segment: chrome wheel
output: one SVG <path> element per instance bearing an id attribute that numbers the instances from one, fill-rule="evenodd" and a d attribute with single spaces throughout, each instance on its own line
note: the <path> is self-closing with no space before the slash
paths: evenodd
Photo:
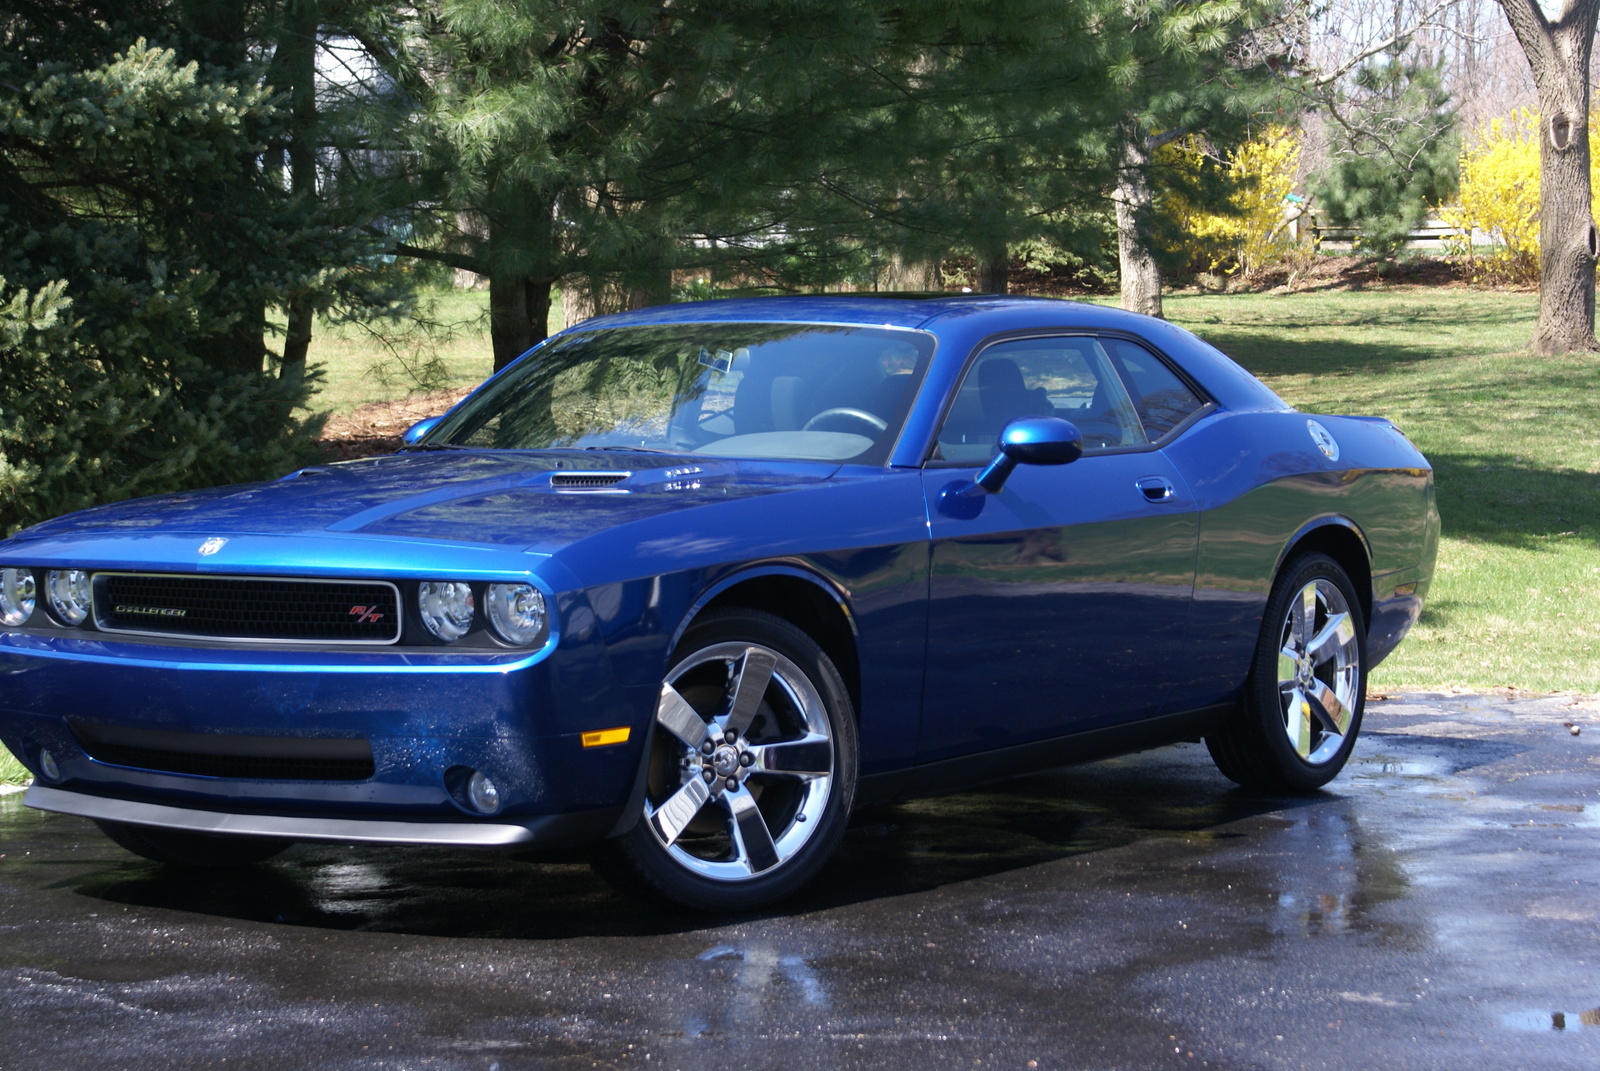
<path id="1" fill-rule="evenodd" d="M 1311 552 L 1292 559 L 1277 576 L 1267 602 L 1250 674 L 1236 708 L 1205 734 L 1205 742 L 1221 773 L 1246 788 L 1268 791 L 1309 792 L 1320 788 L 1336 777 L 1351 754 L 1362 720 L 1365 690 L 1365 621 L 1355 588 L 1343 566 L 1326 554 Z"/>
<path id="2" fill-rule="evenodd" d="M 640 770 L 642 805 L 632 826 L 596 851 L 592 859 L 602 874 L 625 890 L 638 891 L 641 883 L 678 904 L 701 910 L 744 910 L 785 896 L 813 877 L 843 837 L 854 795 L 857 764 L 854 707 L 841 675 L 820 645 L 793 623 L 751 608 L 710 610 L 686 630 L 658 693 L 649 745 Z"/>
<path id="3" fill-rule="evenodd" d="M 672 860 L 687 871 L 721 882 L 741 882 L 762 876 L 794 858 L 812 838 L 828 805 L 834 781 L 834 746 L 830 720 L 817 687 L 793 661 L 767 646 L 727 641 L 697 650 L 672 668 L 662 686 L 656 713 L 657 746 L 644 805 L 644 824 Z"/>
<path id="4" fill-rule="evenodd" d="M 1330 579 L 1320 577 L 1303 584 L 1290 601 L 1281 626 L 1277 665 L 1277 683 L 1284 730 L 1295 754 L 1310 765 L 1323 765 L 1339 754 L 1349 730 L 1361 683 L 1359 646 L 1356 641 L 1356 625 L 1344 593 Z"/>

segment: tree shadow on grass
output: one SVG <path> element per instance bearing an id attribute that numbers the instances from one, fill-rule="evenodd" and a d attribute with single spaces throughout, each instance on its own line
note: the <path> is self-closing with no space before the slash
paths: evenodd
<path id="1" fill-rule="evenodd" d="M 1249 332 L 1195 325 L 1195 333 L 1258 376 L 1313 374 L 1385 374 L 1405 366 L 1449 358 L 1455 355 L 1433 346 L 1309 339 L 1290 336 L 1270 337 L 1258 332 Z"/>
<path id="2" fill-rule="evenodd" d="M 1428 457 L 1435 470 L 1436 491 L 1444 533 L 1457 538 L 1528 550 L 1550 550 L 1569 538 L 1593 542 L 1600 537 L 1600 475 L 1579 470 L 1541 467 L 1509 455 L 1431 453 Z"/>

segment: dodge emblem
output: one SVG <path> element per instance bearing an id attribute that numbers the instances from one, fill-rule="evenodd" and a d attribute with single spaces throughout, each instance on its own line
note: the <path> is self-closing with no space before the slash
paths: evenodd
<path id="1" fill-rule="evenodd" d="M 198 549 L 198 553 L 202 556 L 211 556 L 218 552 L 228 541 L 225 537 L 211 537 L 202 543 Z"/>

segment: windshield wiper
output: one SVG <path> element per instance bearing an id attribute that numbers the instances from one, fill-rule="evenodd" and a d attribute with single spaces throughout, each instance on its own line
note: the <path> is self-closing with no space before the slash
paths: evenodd
<path id="1" fill-rule="evenodd" d="M 480 450 L 485 448 L 471 445 L 450 443 L 434 443 L 424 442 L 403 445 L 398 452 L 425 451 L 470 450 Z"/>
<path id="2" fill-rule="evenodd" d="M 657 448 L 627 446 L 621 445 L 591 445 L 583 448 L 589 451 L 607 451 L 641 453 L 662 454 L 678 456 L 687 452 L 682 450 L 669 450 Z"/>

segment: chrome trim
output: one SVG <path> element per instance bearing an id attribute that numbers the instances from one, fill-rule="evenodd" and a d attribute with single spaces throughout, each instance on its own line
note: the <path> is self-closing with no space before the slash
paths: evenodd
<path id="1" fill-rule="evenodd" d="M 122 570 L 91 571 L 92 595 L 91 617 L 97 631 L 112 635 L 127 635 L 153 637 L 171 642 L 206 641 L 229 645 L 275 646 L 317 646 L 337 648 L 391 646 L 398 644 L 403 637 L 406 606 L 397 585 L 391 581 L 358 577 L 289 577 L 266 574 L 233 574 L 138 572 Z M 350 640 L 263 638 L 200 635 L 192 633 L 140 630 L 107 626 L 102 622 L 99 608 L 101 585 L 92 583 L 100 578 L 116 576 L 144 578 L 261 581 L 313 584 L 367 584 L 389 588 L 394 594 L 397 611 L 393 638 L 378 640 Z"/>
<path id="2" fill-rule="evenodd" d="M 290 816 L 237 814 L 104 798 L 46 786 L 36 783 L 25 792 L 22 803 L 41 810 L 87 818 L 203 833 L 245 835 L 321 841 L 488 847 L 532 842 L 536 836 L 533 830 L 521 824 L 311 818 Z"/>

